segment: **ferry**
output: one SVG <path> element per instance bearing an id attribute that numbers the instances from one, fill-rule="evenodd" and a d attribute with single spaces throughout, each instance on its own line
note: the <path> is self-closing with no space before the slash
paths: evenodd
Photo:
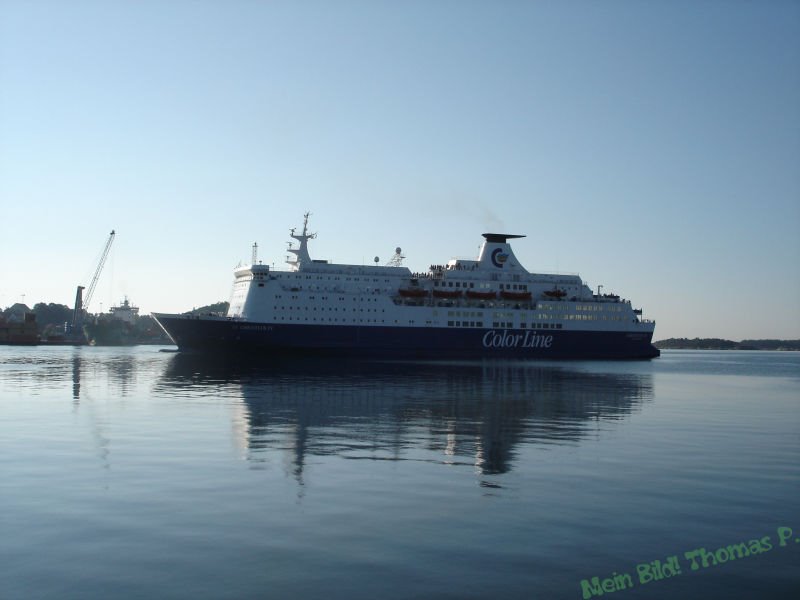
<path id="1" fill-rule="evenodd" d="M 228 314 L 152 314 L 181 351 L 254 353 L 280 355 L 304 354 L 435 359 L 488 358 L 549 359 L 652 359 L 661 353 L 651 344 L 656 321 L 643 319 L 641 310 L 616 294 L 595 292 L 577 275 L 528 272 L 517 259 L 508 241 L 526 236 L 486 232 L 477 259 L 451 259 L 445 264 L 433 264 L 425 273 L 413 272 L 404 265 L 400 247 L 388 264 L 361 265 L 341 264 L 310 258 L 309 242 L 317 237 L 308 230 L 309 213 L 305 214 L 302 232 L 291 229 L 287 270 L 275 270 L 257 260 L 255 245 L 251 264 L 236 267 Z"/>

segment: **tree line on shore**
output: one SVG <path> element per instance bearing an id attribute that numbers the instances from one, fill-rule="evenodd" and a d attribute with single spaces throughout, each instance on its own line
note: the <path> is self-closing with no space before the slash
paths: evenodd
<path id="1" fill-rule="evenodd" d="M 760 339 L 749 339 L 738 342 L 730 340 L 717 338 L 671 338 L 654 342 L 655 346 L 660 349 L 692 349 L 715 350 L 792 350 L 796 351 L 800 350 L 800 340 Z"/>
<path id="2" fill-rule="evenodd" d="M 110 313 L 88 315 L 84 320 L 83 330 L 87 340 L 91 343 L 101 345 L 171 344 L 171 341 L 152 316 L 134 314 L 131 318 L 124 320 L 116 318 Z M 54 341 L 64 336 L 66 324 L 73 320 L 73 309 L 63 304 L 39 302 L 31 308 L 23 304 L 15 304 L 0 311 L 0 322 L 14 322 L 21 323 L 26 320 L 25 315 L 35 314 L 35 322 L 25 324 L 25 334 L 43 342 Z M 226 315 L 229 303 L 223 301 L 186 311 L 186 314 L 213 314 Z"/>
<path id="3" fill-rule="evenodd" d="M 63 327 L 64 323 L 71 321 L 73 316 L 73 309 L 63 304 L 39 302 L 30 308 L 24 305 L 16 304 L 0 310 L 0 314 L 7 319 L 18 311 L 20 306 L 24 306 L 25 310 L 36 315 L 36 321 L 42 333 L 46 329 Z M 183 314 L 204 314 L 213 313 L 225 315 L 230 304 L 224 300 L 187 311 Z M 146 319 L 153 320 L 148 315 L 137 315 L 137 319 Z M 93 316 L 98 317 L 106 316 L 104 313 Z"/>
<path id="4" fill-rule="evenodd" d="M 171 343 L 170 339 L 163 331 L 154 318 L 148 315 L 134 315 L 131 321 L 116 320 L 109 312 L 95 315 L 88 315 L 84 321 L 84 333 L 88 341 L 100 345 L 129 345 L 147 343 Z M 66 324 L 72 321 L 73 309 L 63 304 L 39 302 L 26 311 L 35 315 L 36 334 L 41 342 L 53 341 L 64 337 Z M 7 322 L 20 317 L 21 305 L 13 305 L 0 312 Z"/>

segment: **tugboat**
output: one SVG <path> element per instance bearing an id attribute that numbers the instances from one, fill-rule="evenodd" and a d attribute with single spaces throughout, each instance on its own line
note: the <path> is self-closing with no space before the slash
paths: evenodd
<path id="1" fill-rule="evenodd" d="M 312 354 L 430 358 L 440 359 L 486 357 L 593 359 L 650 359 L 660 355 L 651 342 L 656 322 L 642 318 L 640 309 L 633 310 L 630 302 L 613 294 L 595 295 L 579 276 L 528 272 L 518 261 L 508 241 L 526 236 L 502 233 L 486 233 L 478 256 L 474 260 L 452 259 L 445 265 L 432 265 L 426 273 L 413 273 L 402 262 L 400 254 L 386 266 L 341 264 L 310 258 L 309 243 L 317 235 L 308 231 L 308 212 L 300 234 L 291 229 L 289 270 L 278 271 L 256 261 L 236 268 L 229 309 L 226 315 L 153 314 L 181 351 L 281 354 Z"/>

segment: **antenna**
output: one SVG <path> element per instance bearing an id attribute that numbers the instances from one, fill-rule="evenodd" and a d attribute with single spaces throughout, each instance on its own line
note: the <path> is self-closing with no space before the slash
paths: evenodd
<path id="1" fill-rule="evenodd" d="M 310 264 L 312 261 L 308 251 L 308 241 L 312 239 L 316 238 L 316 233 L 309 233 L 307 226 L 310 212 L 304 213 L 303 230 L 301 234 L 297 234 L 295 229 L 291 229 L 291 237 L 299 243 L 299 248 L 294 250 L 292 242 L 289 242 L 288 252 L 296 257 L 293 261 L 287 257 L 287 262 L 295 271 L 299 270 L 303 264 Z"/>
<path id="2" fill-rule="evenodd" d="M 406 258 L 402 254 L 402 250 L 399 246 L 395 248 L 395 252 L 393 256 L 386 264 L 388 266 L 398 267 L 402 266 L 402 261 Z"/>
<path id="3" fill-rule="evenodd" d="M 258 246 L 257 242 L 254 242 L 252 248 L 252 259 L 251 264 L 254 264 L 253 265 L 257 263 L 258 247 Z"/>

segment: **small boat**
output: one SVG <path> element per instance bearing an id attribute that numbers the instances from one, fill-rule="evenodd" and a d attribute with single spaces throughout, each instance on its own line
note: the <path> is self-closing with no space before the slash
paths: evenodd
<path id="1" fill-rule="evenodd" d="M 548 290 L 543 292 L 544 296 L 551 298 L 562 298 L 566 296 L 567 292 L 563 290 L 558 289 L 557 287 L 552 290 Z"/>
<path id="2" fill-rule="evenodd" d="M 461 290 L 460 290 L 433 289 L 433 297 L 444 298 L 459 298 L 462 294 Z"/>
<path id="3" fill-rule="evenodd" d="M 466 297 L 472 299 L 492 299 L 496 298 L 496 292 L 492 290 L 488 291 L 466 290 Z"/>
<path id="4" fill-rule="evenodd" d="M 426 289 L 419 287 L 407 287 L 405 288 L 399 288 L 398 292 L 400 296 L 414 298 L 419 298 L 428 296 L 428 291 Z"/>
<path id="5" fill-rule="evenodd" d="M 501 297 L 505 299 L 516 300 L 530 300 L 532 295 L 530 291 L 521 291 L 501 290 L 500 293 Z"/>

